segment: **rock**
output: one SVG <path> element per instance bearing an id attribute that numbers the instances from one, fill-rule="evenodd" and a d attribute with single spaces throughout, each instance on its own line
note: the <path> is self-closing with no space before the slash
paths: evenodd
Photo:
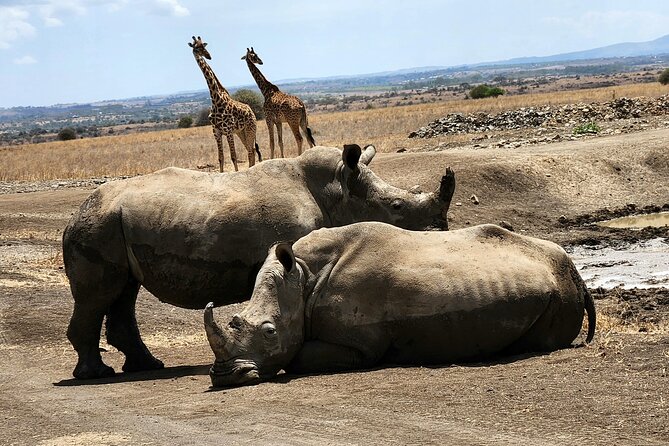
<path id="1" fill-rule="evenodd" d="M 473 204 L 478 205 L 480 202 L 477 196 L 476 195 L 472 195 L 470 198 L 470 200 Z"/>

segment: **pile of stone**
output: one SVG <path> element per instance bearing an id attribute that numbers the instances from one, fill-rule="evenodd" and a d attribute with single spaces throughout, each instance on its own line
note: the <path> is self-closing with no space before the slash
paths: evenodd
<path id="1" fill-rule="evenodd" d="M 482 112 L 466 114 L 452 113 L 429 124 L 409 134 L 409 138 L 426 138 L 449 134 L 481 132 L 500 130 L 511 130 L 535 127 L 561 127 L 596 121 L 609 121 L 669 114 L 669 95 L 665 95 L 658 98 L 621 98 L 606 102 L 585 104 L 549 105 L 538 107 L 529 107 L 506 111 L 496 114 L 491 114 Z"/>

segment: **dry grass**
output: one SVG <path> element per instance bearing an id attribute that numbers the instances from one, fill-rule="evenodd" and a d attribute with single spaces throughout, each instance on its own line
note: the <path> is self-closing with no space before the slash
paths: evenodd
<path id="1" fill-rule="evenodd" d="M 37 180 L 133 175 L 151 172 L 167 166 L 176 166 L 194 169 L 207 164 L 218 166 L 216 146 L 210 127 L 189 128 L 136 134 L 27 145 L 0 149 L 0 181 Z M 644 83 L 605 88 L 510 96 L 477 100 L 459 100 L 399 107 L 310 115 L 310 126 L 318 143 L 322 145 L 340 146 L 345 143 L 355 142 L 360 144 L 373 143 L 382 152 L 394 151 L 402 147 L 411 147 L 421 143 L 407 138 L 408 133 L 448 113 L 494 112 L 523 107 L 612 100 L 615 91 L 615 97 L 660 96 L 668 91 L 658 83 Z M 263 122 L 258 122 L 258 142 L 265 157 L 269 154 L 267 127 Z M 287 156 L 297 156 L 297 151 L 294 139 L 288 127 L 284 126 L 283 134 Z M 457 141 L 468 136 L 456 135 L 437 138 L 430 143 Z M 238 159 L 246 161 L 246 152 L 237 139 Z M 225 141 L 226 171 L 231 170 L 229 154 Z"/>

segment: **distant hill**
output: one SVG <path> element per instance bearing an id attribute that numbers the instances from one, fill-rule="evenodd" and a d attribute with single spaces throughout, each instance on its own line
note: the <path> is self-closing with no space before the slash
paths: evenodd
<path id="1" fill-rule="evenodd" d="M 634 42 L 622 43 L 581 51 L 546 56 L 517 58 L 485 64 L 483 65 L 516 64 L 526 64 L 573 61 L 596 59 L 628 57 L 669 54 L 669 34 L 654 40 L 645 42 Z"/>

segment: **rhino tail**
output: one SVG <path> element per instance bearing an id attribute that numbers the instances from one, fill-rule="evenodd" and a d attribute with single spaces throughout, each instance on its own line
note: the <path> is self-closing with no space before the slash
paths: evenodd
<path id="1" fill-rule="evenodd" d="M 585 342 L 590 343 L 594 337 L 596 325 L 596 312 L 594 300 L 581 276 L 573 263 L 570 260 L 570 269 L 572 278 L 578 289 L 580 289 L 583 294 L 585 311 L 586 311 L 588 319 L 588 330 Z"/>

